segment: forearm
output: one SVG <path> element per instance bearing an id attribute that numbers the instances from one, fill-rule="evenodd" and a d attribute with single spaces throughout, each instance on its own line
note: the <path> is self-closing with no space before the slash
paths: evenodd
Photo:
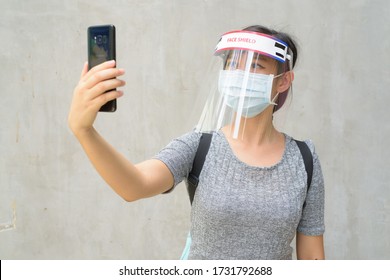
<path id="1" fill-rule="evenodd" d="M 148 197 L 161 193 L 169 189 L 173 185 L 174 181 L 173 176 L 165 164 L 157 160 L 148 160 L 136 165 L 133 164 L 113 148 L 109 143 L 105 141 L 93 127 L 93 125 L 99 110 L 106 102 L 122 96 L 123 92 L 115 90 L 116 88 L 124 85 L 126 83 L 116 77 L 124 75 L 124 70 L 115 68 L 115 61 L 109 61 L 96 66 L 88 71 L 88 63 L 84 65 L 79 82 L 75 88 L 68 118 L 68 123 L 75 136 L 78 139 L 91 162 L 103 179 L 112 187 L 114 191 L 127 201 L 133 201 L 141 198 Z"/>
<path id="2" fill-rule="evenodd" d="M 300 260 L 324 260 L 325 258 L 323 239 L 323 235 L 317 236 L 308 236 L 304 235 L 301 233 L 297 233 L 296 239 L 296 243 L 297 259 Z"/>
<path id="3" fill-rule="evenodd" d="M 322 252 L 316 251 L 318 252 L 315 252 L 311 251 L 313 252 L 309 252 L 299 253 L 297 251 L 297 260 L 325 260 L 325 256 L 323 250 Z"/>
<path id="4" fill-rule="evenodd" d="M 131 201 L 145 197 L 144 178 L 142 172 L 139 171 L 134 164 L 133 164 L 117 151 L 107 142 L 99 134 L 93 127 L 90 130 L 77 133 L 75 135 L 79 141 L 92 164 L 101 176 L 112 188 L 120 196 L 127 201 Z"/>

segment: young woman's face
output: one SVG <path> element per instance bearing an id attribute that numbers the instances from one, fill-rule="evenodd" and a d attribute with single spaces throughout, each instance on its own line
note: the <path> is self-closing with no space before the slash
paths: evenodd
<path id="1" fill-rule="evenodd" d="M 272 94 L 273 99 L 277 93 L 283 92 L 289 88 L 291 84 L 293 77 L 289 75 L 276 76 L 279 74 L 278 63 L 277 61 L 267 56 L 256 53 L 250 52 L 243 50 L 233 50 L 228 53 L 225 61 L 224 70 L 236 70 L 249 71 L 252 73 L 269 75 L 272 74 L 275 76 L 273 83 Z M 247 60 L 252 57 L 251 61 Z"/>
<path id="2" fill-rule="evenodd" d="M 277 62 L 273 59 L 263 55 L 257 53 L 253 53 L 252 61 L 247 61 L 249 56 L 248 51 L 241 50 L 241 51 L 236 50 L 229 52 L 224 66 L 224 70 L 241 70 L 245 71 L 248 70 L 252 73 L 261 74 L 272 74 L 277 75 Z"/>

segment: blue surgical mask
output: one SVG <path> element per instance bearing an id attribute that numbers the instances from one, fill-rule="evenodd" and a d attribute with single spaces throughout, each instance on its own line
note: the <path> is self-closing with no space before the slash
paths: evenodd
<path id="1" fill-rule="evenodd" d="M 218 85 L 219 91 L 224 97 L 227 106 L 231 107 L 235 111 L 239 113 L 240 109 L 242 117 L 251 118 L 261 113 L 270 105 L 276 105 L 274 102 L 277 96 L 271 101 L 272 87 L 274 76 L 270 75 L 251 73 L 245 72 L 241 70 L 236 70 L 232 71 L 228 70 L 221 70 L 220 72 Z"/>

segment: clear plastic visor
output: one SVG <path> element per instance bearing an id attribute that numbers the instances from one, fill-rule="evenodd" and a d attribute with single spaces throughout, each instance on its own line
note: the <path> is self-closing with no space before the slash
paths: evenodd
<path id="1" fill-rule="evenodd" d="M 252 50 L 236 49 L 220 51 L 215 59 L 214 65 L 210 76 L 211 80 L 209 84 L 211 92 L 203 110 L 202 114 L 196 129 L 201 132 L 208 132 L 217 131 L 222 129 L 226 136 L 229 136 L 235 139 L 243 137 L 246 129 L 253 129 L 257 127 L 267 114 L 272 114 L 274 106 L 280 93 L 275 85 L 279 79 L 283 79 L 283 76 L 289 73 L 291 59 L 282 62 L 267 55 Z"/>

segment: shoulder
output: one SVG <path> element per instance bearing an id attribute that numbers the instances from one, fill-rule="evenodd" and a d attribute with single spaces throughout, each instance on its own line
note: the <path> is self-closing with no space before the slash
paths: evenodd
<path id="1" fill-rule="evenodd" d="M 314 142 L 310 139 L 305 140 L 303 141 L 309 148 L 312 154 L 315 154 L 315 147 Z"/>
<path id="2" fill-rule="evenodd" d="M 302 140 L 297 138 L 293 138 L 292 136 L 285 134 L 286 139 L 286 143 L 290 143 L 291 142 L 295 144 L 295 145 L 299 145 L 298 144 L 297 142 L 301 142 L 305 143 L 310 150 L 311 154 L 314 156 L 316 153 L 314 142 L 310 139 Z"/>
<path id="3" fill-rule="evenodd" d="M 295 141 L 300 141 L 306 144 L 306 145 L 309 149 L 312 157 L 313 166 L 314 172 L 313 170 L 313 175 L 314 177 L 318 176 L 322 177 L 322 174 L 320 160 L 318 155 L 316 151 L 316 148 L 314 142 L 310 139 L 302 140 L 297 140 L 290 137 L 293 141 L 291 142 L 295 142 L 298 147 L 298 143 Z M 303 153 L 297 147 L 296 151 L 301 154 L 302 157 L 304 157 Z"/>
<path id="4" fill-rule="evenodd" d="M 195 131 L 190 131 L 174 139 L 171 144 L 175 144 L 174 143 L 182 145 L 186 145 L 191 148 L 195 148 L 196 149 L 199 143 L 202 133 Z"/>
<path id="5" fill-rule="evenodd" d="M 306 139 L 308 140 L 304 140 L 304 142 L 308 147 L 310 150 L 313 157 L 313 160 L 315 164 L 319 161 L 314 142 L 310 139 Z"/>
<path id="6" fill-rule="evenodd" d="M 292 136 L 286 135 L 286 143 L 288 143 L 289 147 L 289 152 L 296 156 L 300 155 L 301 156 L 305 156 L 301 153 L 305 153 L 305 151 L 302 151 L 298 145 L 298 142 L 304 143 L 310 151 L 310 152 L 313 162 L 314 167 L 315 167 L 320 164 L 319 159 L 314 142 L 310 139 L 302 140 L 295 138 L 290 137 Z"/>
<path id="7" fill-rule="evenodd" d="M 172 140 L 165 148 L 160 151 L 159 155 L 164 155 L 169 157 L 174 156 L 180 158 L 184 157 L 187 158 L 193 159 L 193 157 L 198 147 L 200 138 L 201 137 L 201 133 L 195 131 L 191 131 L 184 134 Z"/>

